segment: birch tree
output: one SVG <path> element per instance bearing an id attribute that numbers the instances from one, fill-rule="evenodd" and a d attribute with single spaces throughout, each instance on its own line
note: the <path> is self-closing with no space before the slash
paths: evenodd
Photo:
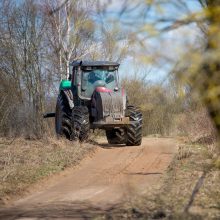
<path id="1" fill-rule="evenodd" d="M 90 16 L 90 12 L 92 8 L 92 1 L 87 1 L 89 0 L 83 2 L 78 0 L 70 1 L 59 0 L 49 1 L 47 0 L 45 4 L 47 16 L 48 26 L 49 29 L 48 34 L 48 40 L 51 47 L 52 52 L 56 57 L 56 61 L 53 63 L 58 63 L 57 68 L 58 74 L 60 74 L 60 78 L 69 78 L 69 65 L 72 59 L 73 60 L 79 59 L 88 54 L 92 48 L 95 49 L 93 40 L 94 28 L 94 24 Z"/>

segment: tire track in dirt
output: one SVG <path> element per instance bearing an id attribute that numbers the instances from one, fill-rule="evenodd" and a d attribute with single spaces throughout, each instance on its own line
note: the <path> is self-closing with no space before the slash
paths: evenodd
<path id="1" fill-rule="evenodd" d="M 84 203 L 101 208 L 103 208 L 123 202 L 135 195 L 141 195 L 158 183 L 162 177 L 170 162 L 177 148 L 174 140 L 166 138 L 143 138 L 142 146 L 131 147 L 107 145 L 105 140 L 100 140 L 98 149 L 91 158 L 88 158 L 82 161 L 79 166 L 67 175 L 58 180 L 48 187 L 38 192 L 35 192 L 28 196 L 13 203 L 8 209 L 21 210 L 28 210 L 35 209 L 33 207 L 44 210 L 44 207 L 52 206 L 52 204 L 61 204 Z"/>

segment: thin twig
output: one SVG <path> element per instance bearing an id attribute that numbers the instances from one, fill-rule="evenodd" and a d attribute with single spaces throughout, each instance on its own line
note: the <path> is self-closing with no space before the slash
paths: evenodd
<path id="1" fill-rule="evenodd" d="M 11 145 L 14 141 L 16 138 L 17 137 L 13 137 L 13 138 L 10 142 L 6 143 L 8 142 L 3 142 L 1 143 L 0 141 L 0 145 Z"/>

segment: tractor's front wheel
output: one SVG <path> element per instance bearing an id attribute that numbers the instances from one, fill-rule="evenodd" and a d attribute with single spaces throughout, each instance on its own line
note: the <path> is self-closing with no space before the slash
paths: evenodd
<path id="1" fill-rule="evenodd" d="M 114 129 L 110 130 L 106 130 L 106 136 L 109 144 L 124 144 L 125 142 L 125 133 L 124 129 Z"/>
<path id="2" fill-rule="evenodd" d="M 64 136 L 68 139 L 70 140 L 71 138 L 72 129 L 71 120 L 71 111 L 69 107 L 68 109 L 68 104 L 66 99 L 61 93 L 58 97 L 56 106 L 55 121 L 55 126 L 56 134 L 59 136 Z"/>
<path id="3" fill-rule="evenodd" d="M 73 134 L 75 137 L 73 138 L 77 138 L 82 142 L 87 140 L 89 136 L 90 127 L 89 114 L 88 108 L 85 106 L 77 106 L 73 108 L 73 114 L 72 112 L 73 122 Z"/>
<path id="4" fill-rule="evenodd" d="M 130 124 L 127 128 L 127 138 L 126 145 L 129 146 L 137 146 L 141 145 L 142 139 L 142 123 L 143 117 L 142 119 L 142 114 L 138 109 L 133 106 L 128 106 L 127 109 L 127 115 L 130 119 Z"/>

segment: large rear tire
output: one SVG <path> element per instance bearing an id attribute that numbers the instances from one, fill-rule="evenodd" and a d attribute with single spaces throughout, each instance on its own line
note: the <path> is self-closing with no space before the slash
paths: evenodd
<path id="1" fill-rule="evenodd" d="M 125 133 L 124 129 L 114 129 L 110 130 L 106 130 L 106 136 L 109 144 L 124 144 L 125 142 Z"/>
<path id="2" fill-rule="evenodd" d="M 85 106 L 77 106 L 73 108 L 73 134 L 76 140 L 77 137 L 81 142 L 82 142 L 87 140 L 89 136 L 90 127 L 89 114 L 88 108 Z"/>
<path id="3" fill-rule="evenodd" d="M 127 138 L 126 145 L 129 146 L 137 146 L 141 145 L 142 139 L 142 123 L 143 117 L 142 119 L 142 114 L 138 109 L 133 106 L 128 106 L 126 116 L 130 118 L 130 120 L 131 124 L 127 127 Z"/>
<path id="4" fill-rule="evenodd" d="M 63 136 L 70 140 L 71 138 L 72 128 L 71 119 L 72 115 L 71 114 L 71 110 L 65 97 L 61 93 L 58 97 L 56 106 L 55 121 L 55 128 L 57 136 Z"/>

